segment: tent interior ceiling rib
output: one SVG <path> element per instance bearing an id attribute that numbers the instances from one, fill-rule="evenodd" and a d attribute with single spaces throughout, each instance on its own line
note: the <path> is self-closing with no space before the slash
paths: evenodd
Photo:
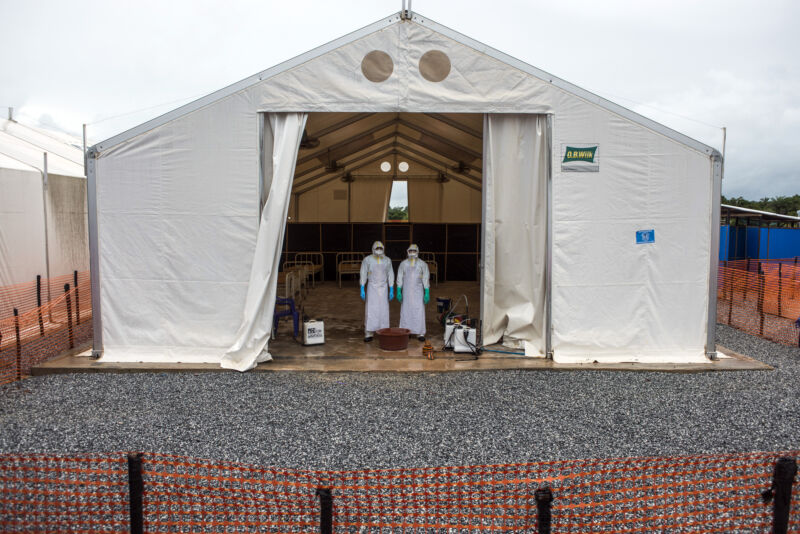
<path id="1" fill-rule="evenodd" d="M 450 182 L 458 185 L 462 203 L 478 203 L 482 184 L 482 114 L 394 113 L 330 113 L 311 113 L 299 151 L 292 192 L 295 209 L 290 211 L 295 221 L 348 220 L 371 221 L 384 214 L 368 213 L 356 206 L 350 212 L 332 213 L 330 206 L 320 206 L 350 184 L 367 186 L 368 182 L 382 182 L 388 188 L 393 180 L 408 180 L 411 189 L 434 193 L 429 189 Z M 439 203 L 424 203 L 425 195 L 412 194 L 409 199 L 411 220 L 421 222 L 442 221 L 445 217 L 450 222 L 479 222 L 479 210 L 465 210 L 459 221 L 444 213 Z M 322 193 L 322 189 L 333 189 L 334 193 L 317 202 L 311 202 L 313 195 Z M 380 167 L 385 160 L 391 164 L 387 172 Z M 400 162 L 405 162 L 408 167 L 398 168 Z M 347 198 L 344 192 L 338 198 Z"/>

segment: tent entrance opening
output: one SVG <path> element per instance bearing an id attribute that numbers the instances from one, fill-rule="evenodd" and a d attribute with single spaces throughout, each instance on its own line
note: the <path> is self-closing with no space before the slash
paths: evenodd
<path id="1" fill-rule="evenodd" d="M 422 341 L 410 339 L 407 351 L 392 353 L 380 350 L 376 341 L 364 343 L 364 304 L 360 298 L 359 275 L 362 259 L 370 253 L 374 241 L 382 241 L 395 274 L 413 242 L 430 271 L 430 300 L 426 307 L 426 336 L 436 349 L 441 348 L 443 329 L 437 318 L 437 298 L 460 300 L 458 311 L 480 318 L 483 160 L 483 114 L 361 113 L 309 113 L 298 153 L 280 262 L 278 297 L 292 302 L 299 316 L 324 321 L 325 345 L 303 346 L 293 339 L 293 318 L 290 313 L 280 319 L 269 349 L 274 358 L 320 356 L 371 357 L 422 357 Z M 390 300 L 390 326 L 395 327 L 400 323 L 401 302 Z M 398 181 L 406 186 L 405 194 L 391 201 L 392 185 Z M 302 342 L 302 323 L 298 338 Z"/>

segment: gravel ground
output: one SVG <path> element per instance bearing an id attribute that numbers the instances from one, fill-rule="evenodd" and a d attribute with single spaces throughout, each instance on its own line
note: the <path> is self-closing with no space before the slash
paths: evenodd
<path id="1" fill-rule="evenodd" d="M 574 371 L 516 371 L 413 374 L 229 373 L 75 374 L 33 378 L 0 387 L 0 452 L 99 452 L 137 450 L 292 467 L 340 469 L 347 468 L 502 463 L 558 459 L 688 454 L 790 449 L 800 448 L 800 349 L 778 345 L 720 325 L 718 343 L 772 365 L 775 371 L 712 372 L 692 374 Z"/>

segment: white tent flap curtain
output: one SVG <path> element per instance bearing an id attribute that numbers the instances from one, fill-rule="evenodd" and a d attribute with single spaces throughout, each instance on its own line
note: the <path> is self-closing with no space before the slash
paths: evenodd
<path id="1" fill-rule="evenodd" d="M 267 344 L 271 333 L 277 289 L 277 282 L 281 253 L 298 151 L 307 118 L 307 113 L 268 113 L 263 126 L 263 140 L 272 139 L 272 144 L 263 143 L 263 186 L 268 192 L 261 215 L 249 282 L 241 324 L 235 337 L 235 341 L 222 358 L 221 367 L 242 371 L 250 370 L 259 362 L 272 360 Z"/>
<path id="2" fill-rule="evenodd" d="M 548 140 L 547 115 L 488 114 L 484 118 L 484 229 L 484 268 L 483 307 L 484 343 L 488 345 L 502 340 L 507 346 L 523 349 L 528 356 L 544 356 L 546 239 Z"/>

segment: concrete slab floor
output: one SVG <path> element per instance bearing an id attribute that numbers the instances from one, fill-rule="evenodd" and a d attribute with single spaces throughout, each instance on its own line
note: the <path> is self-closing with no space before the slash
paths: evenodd
<path id="1" fill-rule="evenodd" d="M 443 327 L 437 322 L 436 297 L 456 299 L 466 294 L 471 317 L 479 316 L 479 284 L 475 282 L 445 282 L 431 288 L 431 301 L 427 306 L 427 336 L 436 351 L 435 360 L 427 360 L 422 353 L 422 343 L 415 338 L 409 339 L 407 351 L 385 351 L 380 349 L 377 338 L 370 343 L 364 343 L 363 318 L 364 306 L 360 298 L 357 283 L 351 280 L 343 282 L 343 289 L 334 282 L 319 283 L 309 290 L 301 305 L 307 316 L 325 321 L 325 344 L 305 347 L 292 338 L 292 324 L 290 319 L 281 320 L 275 338 L 268 346 L 274 360 L 257 366 L 255 372 L 290 371 L 340 372 L 431 372 L 522 369 L 699 372 L 722 370 L 743 370 L 772 369 L 767 365 L 719 346 L 719 351 L 729 357 L 697 364 L 650 364 L 630 363 L 608 364 L 559 364 L 546 359 L 487 352 L 474 360 L 471 355 L 440 351 L 443 341 Z M 58 357 L 32 369 L 33 375 L 79 372 L 216 372 L 227 371 L 212 363 L 146 363 L 140 362 L 120 363 L 96 361 L 88 357 L 90 351 L 84 350 Z M 399 323 L 400 303 L 394 300 L 389 304 L 393 327 Z M 467 312 L 463 303 L 458 306 L 457 311 Z M 498 350 L 508 350 L 498 345 Z"/>

